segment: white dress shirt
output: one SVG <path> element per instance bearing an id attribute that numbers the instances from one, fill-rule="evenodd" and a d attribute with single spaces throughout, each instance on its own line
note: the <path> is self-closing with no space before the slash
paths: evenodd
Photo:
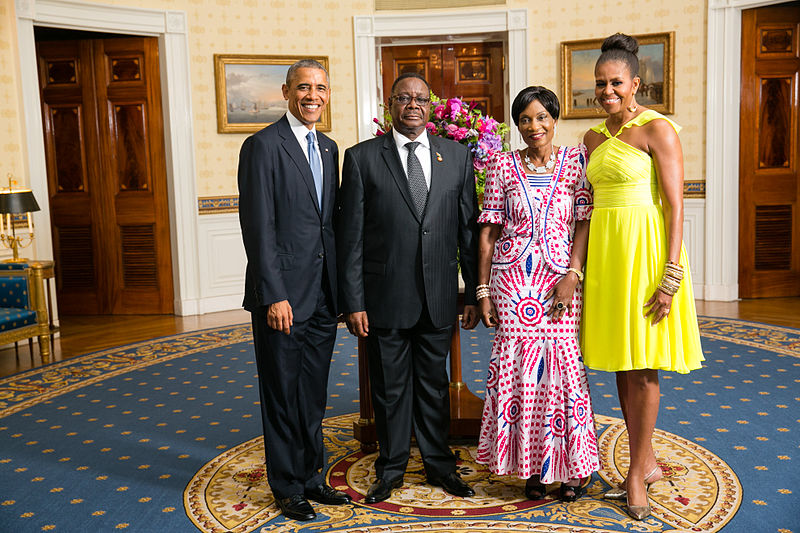
<path id="1" fill-rule="evenodd" d="M 431 181 L 431 149 L 427 130 L 424 130 L 414 141 L 421 143 L 415 150 L 415 154 L 420 162 L 428 189 L 430 191 Z M 404 146 L 412 140 L 399 133 L 393 127 L 392 133 L 404 171 L 407 177 L 407 165 L 408 149 Z"/>
<path id="2" fill-rule="evenodd" d="M 314 126 L 309 130 L 305 125 L 290 112 L 287 112 L 286 114 L 290 127 L 298 142 L 307 160 L 309 160 L 307 135 L 310 131 L 314 132 L 315 143 L 317 148 L 317 153 L 320 163 L 320 168 L 322 168 L 324 174 L 324 167 L 316 131 Z"/>

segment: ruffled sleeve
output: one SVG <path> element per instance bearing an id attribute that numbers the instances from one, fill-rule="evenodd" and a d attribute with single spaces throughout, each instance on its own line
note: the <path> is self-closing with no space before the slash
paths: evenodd
<path id="1" fill-rule="evenodd" d="M 504 157 L 503 153 L 496 153 L 490 159 L 487 165 L 483 202 L 483 208 L 478 219 L 478 223 L 485 223 L 503 225 L 505 221 L 505 192 L 503 170 L 503 166 L 500 160 Z"/>
<path id="2" fill-rule="evenodd" d="M 587 150 L 585 144 L 578 144 L 579 154 L 580 175 L 575 186 L 574 201 L 574 216 L 576 220 L 590 220 L 593 208 L 593 194 L 591 185 L 588 180 L 586 175 L 587 159 Z"/>

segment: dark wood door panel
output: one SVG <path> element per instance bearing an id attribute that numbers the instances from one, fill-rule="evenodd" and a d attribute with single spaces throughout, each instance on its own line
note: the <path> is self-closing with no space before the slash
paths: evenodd
<path id="1" fill-rule="evenodd" d="M 442 45 L 416 45 L 414 46 L 400 46 L 382 47 L 381 52 L 381 64 L 384 102 L 386 102 L 391 93 L 392 82 L 400 75 L 409 72 L 414 72 L 423 76 L 428 82 L 435 94 L 440 95 L 442 87 Z"/>
<path id="2" fill-rule="evenodd" d="M 444 63 L 453 65 L 452 76 L 447 76 L 445 80 L 445 90 L 447 94 L 460 96 L 467 101 L 475 101 L 484 115 L 490 115 L 499 119 L 504 116 L 504 96 L 503 42 L 489 42 L 487 43 L 470 43 L 444 47 Z"/>
<path id="3" fill-rule="evenodd" d="M 153 38 L 112 38 L 38 43 L 51 213 L 60 312 L 67 314 L 122 314 L 171 313 L 173 309 L 173 291 L 157 40 Z"/>
<path id="4" fill-rule="evenodd" d="M 389 46 L 381 48 L 381 62 L 384 103 L 391 94 L 391 85 L 397 76 L 405 72 L 417 72 L 425 77 L 434 93 L 441 98 L 461 97 L 468 102 L 475 102 L 484 115 L 491 115 L 501 121 L 505 115 L 504 108 L 504 61 L 503 42 L 478 42 L 440 45 L 398 46 Z"/>
<path id="5" fill-rule="evenodd" d="M 742 72 L 740 120 L 739 279 L 740 297 L 800 296 L 800 221 L 797 214 L 800 201 L 800 178 L 797 160 L 800 149 L 800 126 L 798 116 L 798 79 L 800 71 L 800 2 L 742 11 Z"/>

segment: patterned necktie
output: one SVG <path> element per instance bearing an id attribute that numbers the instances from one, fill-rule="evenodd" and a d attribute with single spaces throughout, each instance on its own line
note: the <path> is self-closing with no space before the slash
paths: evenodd
<path id="1" fill-rule="evenodd" d="M 421 163 L 414 152 L 421 142 L 410 142 L 405 144 L 408 151 L 407 162 L 407 172 L 408 182 L 412 198 L 417 209 L 418 216 L 422 218 L 427 203 L 428 189 Z"/>
<path id="2" fill-rule="evenodd" d="M 322 209 L 323 176 L 321 163 L 316 146 L 316 139 L 313 131 L 309 131 L 306 136 L 308 144 L 308 152 L 309 162 L 314 180 L 320 212 Z"/>

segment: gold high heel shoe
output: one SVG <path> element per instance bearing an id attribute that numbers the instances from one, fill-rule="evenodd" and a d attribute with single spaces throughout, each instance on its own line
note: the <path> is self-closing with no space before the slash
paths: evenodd
<path id="1" fill-rule="evenodd" d="M 617 486 L 602 494 L 604 499 L 617 500 L 627 500 L 627 489 Z M 653 483 L 647 481 L 656 474 L 660 470 L 660 466 L 656 465 L 656 466 L 644 479 L 645 484 L 647 489 L 649 490 L 649 486 Z"/>
<path id="2" fill-rule="evenodd" d="M 646 491 L 647 505 L 638 506 L 634 505 L 630 505 L 626 494 L 626 511 L 629 516 L 637 521 L 641 521 L 650 516 L 652 511 L 651 507 L 649 504 L 649 497 L 647 494 L 647 490 L 649 489 L 649 485 L 645 484 Z"/>
<path id="3" fill-rule="evenodd" d="M 651 505 L 639 506 L 632 506 L 628 504 L 626 507 L 627 514 L 632 518 L 638 521 L 642 521 L 643 520 L 651 515 Z"/>

